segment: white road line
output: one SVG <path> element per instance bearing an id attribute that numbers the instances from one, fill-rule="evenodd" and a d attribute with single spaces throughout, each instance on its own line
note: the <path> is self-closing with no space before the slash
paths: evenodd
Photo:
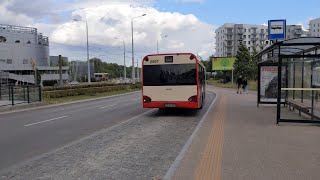
<path id="1" fill-rule="evenodd" d="M 63 116 L 61 117 L 55 118 L 43 121 L 38 122 L 25 125 L 24 126 L 26 127 L 35 125 L 43 123 L 52 121 L 62 119 L 67 117 L 69 116 Z"/>
<path id="2" fill-rule="evenodd" d="M 142 98 L 136 98 L 138 99 L 133 99 L 133 101 L 140 100 Z"/>
<path id="3" fill-rule="evenodd" d="M 118 104 L 114 104 L 112 105 L 111 105 L 100 107 L 100 109 L 103 109 L 115 106 Z"/>

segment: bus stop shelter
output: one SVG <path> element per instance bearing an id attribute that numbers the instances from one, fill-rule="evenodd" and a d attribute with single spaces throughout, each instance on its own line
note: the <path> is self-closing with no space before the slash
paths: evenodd
<path id="1" fill-rule="evenodd" d="M 264 104 L 276 104 L 277 108 L 276 121 L 278 125 L 281 122 L 308 123 L 320 123 L 320 42 L 320 38 L 314 37 L 303 37 L 301 38 L 291 39 L 275 43 L 262 51 L 256 56 L 259 62 L 258 67 L 259 71 L 258 84 L 258 92 L 257 105 Z"/>

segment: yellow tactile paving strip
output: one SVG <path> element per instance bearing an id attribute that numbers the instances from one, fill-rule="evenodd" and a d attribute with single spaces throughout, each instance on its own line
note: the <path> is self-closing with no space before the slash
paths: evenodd
<path id="1" fill-rule="evenodd" d="M 224 123 L 226 116 L 226 96 L 222 96 L 219 103 L 218 104 L 216 111 L 217 112 L 214 116 L 213 118 L 214 122 L 211 128 L 207 144 L 203 150 L 201 154 L 197 168 L 194 175 L 195 179 L 200 180 L 209 180 L 213 179 L 216 180 L 220 180 L 221 178 L 221 169 L 222 155 L 224 136 Z"/>

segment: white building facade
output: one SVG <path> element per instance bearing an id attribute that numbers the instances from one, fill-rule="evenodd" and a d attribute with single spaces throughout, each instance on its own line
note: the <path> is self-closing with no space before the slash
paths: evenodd
<path id="1" fill-rule="evenodd" d="M 246 46 L 252 54 L 254 49 L 258 52 L 262 50 L 267 46 L 271 44 L 272 42 L 268 40 L 268 26 L 263 25 L 241 24 L 232 24 L 228 23 L 220 27 L 215 31 L 216 35 L 216 57 L 232 57 L 236 56 L 237 51 L 242 44 Z M 287 25 L 287 34 L 286 38 L 288 39 L 301 37 L 303 33 L 302 26 L 300 25 Z"/>
<path id="2" fill-rule="evenodd" d="M 58 73 L 59 67 L 50 67 L 49 46 L 49 38 L 37 32 L 36 28 L 0 24 L 0 72 L 6 75 L 7 81 L 9 80 L 15 82 L 15 81 L 24 82 L 32 84 L 35 82 L 33 65 L 31 64 L 35 61 L 35 66 L 41 74 L 41 81 L 58 80 L 59 78 Z M 68 67 L 63 67 L 63 80 L 69 80 L 68 71 Z"/>
<path id="3" fill-rule="evenodd" d="M 318 19 L 310 20 L 309 23 L 309 36 L 314 37 L 320 37 L 320 18 L 316 18 Z"/>

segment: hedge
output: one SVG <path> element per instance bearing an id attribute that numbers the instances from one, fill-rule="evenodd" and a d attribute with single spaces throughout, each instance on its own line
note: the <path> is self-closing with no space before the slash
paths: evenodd
<path id="1" fill-rule="evenodd" d="M 44 87 L 43 86 L 42 91 L 52 91 L 61 90 L 78 89 L 86 88 L 99 87 L 112 86 L 127 85 L 131 85 L 129 84 L 120 84 L 106 83 L 102 83 L 100 84 L 80 85 L 74 86 L 68 85 L 70 86 L 56 87 Z M 138 85 L 140 85 L 139 83 Z"/>
<path id="2" fill-rule="evenodd" d="M 88 95 L 93 95 L 99 93 L 110 92 L 122 90 L 131 89 L 137 89 L 141 88 L 141 85 L 139 84 L 135 84 L 137 85 L 118 85 L 108 86 L 98 87 L 82 88 L 78 88 L 74 89 L 74 88 L 62 90 L 48 91 L 43 91 L 43 96 L 47 98 L 59 98 L 71 96 Z"/>

